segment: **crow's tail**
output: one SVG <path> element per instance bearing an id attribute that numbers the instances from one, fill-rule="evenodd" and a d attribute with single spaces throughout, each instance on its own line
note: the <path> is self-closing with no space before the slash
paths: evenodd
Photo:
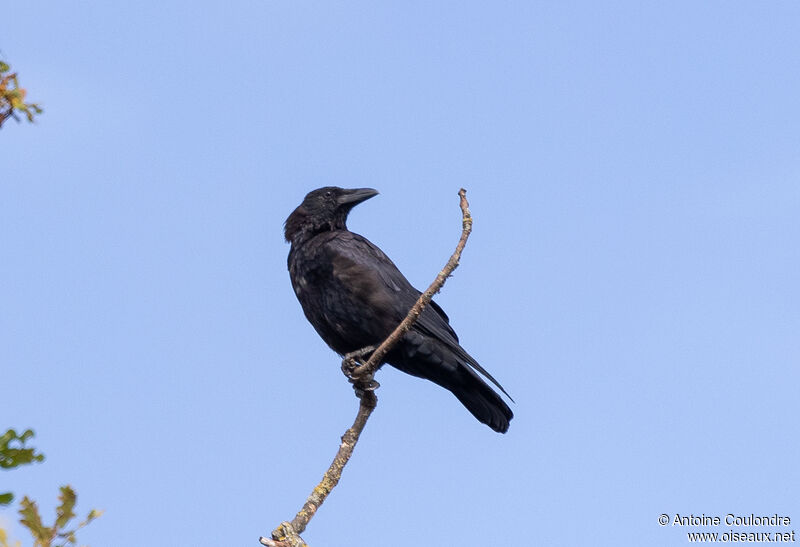
<path id="1" fill-rule="evenodd" d="M 410 333 L 406 344 L 398 351 L 390 352 L 387 361 L 395 367 L 409 374 L 430 380 L 452 392 L 458 399 L 478 420 L 497 432 L 505 433 L 514 414 L 498 393 L 493 390 L 473 369 L 473 365 L 440 343 L 431 343 L 415 333 Z M 473 360 L 461 349 L 468 360 Z"/>
<path id="2" fill-rule="evenodd" d="M 487 425 L 495 431 L 502 433 L 507 432 L 510 420 L 514 417 L 510 408 L 494 390 L 466 365 L 462 364 L 458 368 L 458 375 L 452 377 L 453 381 L 441 385 L 451 391 L 466 408 L 481 422 Z"/>

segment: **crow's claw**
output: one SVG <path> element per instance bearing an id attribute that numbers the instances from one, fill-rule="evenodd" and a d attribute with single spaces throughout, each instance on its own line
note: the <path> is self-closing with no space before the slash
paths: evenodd
<path id="1" fill-rule="evenodd" d="M 352 352 L 345 354 L 341 366 L 342 371 L 352 383 L 355 379 L 353 373 L 358 367 L 365 364 L 364 356 L 373 352 L 377 347 L 373 345 L 370 345 Z"/>

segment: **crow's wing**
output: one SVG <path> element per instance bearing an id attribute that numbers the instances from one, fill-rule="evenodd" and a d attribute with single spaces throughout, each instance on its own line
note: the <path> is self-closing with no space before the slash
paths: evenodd
<path id="1" fill-rule="evenodd" d="M 390 323 L 384 325 L 390 331 L 405 318 L 408 312 L 422 293 L 414 288 L 396 266 L 378 247 L 362 236 L 351 232 L 333 232 L 337 235 L 329 239 L 324 246 L 333 266 L 333 275 L 351 291 L 351 296 L 366 308 L 391 312 L 392 317 L 380 318 Z M 501 385 L 460 346 L 457 335 L 449 324 L 449 318 L 439 305 L 432 300 L 411 328 L 443 343 L 462 360 L 488 379 L 508 397 L 508 394 Z"/>

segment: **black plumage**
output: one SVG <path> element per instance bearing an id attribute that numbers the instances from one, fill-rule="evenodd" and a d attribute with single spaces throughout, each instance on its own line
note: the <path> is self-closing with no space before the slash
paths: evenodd
<path id="1" fill-rule="evenodd" d="M 325 342 L 340 355 L 382 342 L 403 319 L 420 295 L 393 263 L 380 249 L 365 238 L 346 229 L 347 215 L 354 206 L 378 193 L 372 189 L 348 189 L 325 187 L 309 193 L 285 222 L 285 238 L 291 244 L 288 265 L 292 285 L 307 318 Z M 478 420 L 498 432 L 506 432 L 513 414 L 507 403 L 475 372 L 478 371 L 504 393 L 503 387 L 462 348 L 445 312 L 432 300 L 411 328 L 385 358 L 386 362 L 406 373 L 430 380 L 451 391 Z"/>

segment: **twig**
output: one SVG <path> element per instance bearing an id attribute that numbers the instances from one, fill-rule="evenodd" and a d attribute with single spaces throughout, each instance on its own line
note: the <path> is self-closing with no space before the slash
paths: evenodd
<path id="1" fill-rule="evenodd" d="M 454 252 L 446 264 L 428 288 L 420 297 L 410 310 L 405 318 L 374 352 L 366 363 L 356 368 L 352 373 L 352 377 L 369 377 L 374 374 L 384 357 L 410 328 L 418 318 L 424 308 L 430 301 L 435 294 L 439 292 L 446 280 L 458 266 L 461 254 L 472 229 L 472 218 L 466 198 L 466 190 L 462 188 L 458 193 L 460 200 L 460 206 L 462 213 L 462 234 Z"/>
<path id="2" fill-rule="evenodd" d="M 338 452 L 322 479 L 309 496 L 301 509 L 291 522 L 284 522 L 272 532 L 272 539 L 260 538 L 260 544 L 270 547 L 309 547 L 299 535 L 305 531 L 308 523 L 334 487 L 338 484 L 343 470 L 350 458 L 361 433 L 377 403 L 372 377 L 386 355 L 414 323 L 435 294 L 439 292 L 447 279 L 459 264 L 460 257 L 472 229 L 472 218 L 466 198 L 466 190 L 462 188 L 458 193 L 462 215 L 462 234 L 454 252 L 446 264 L 428 288 L 418 299 L 405 318 L 372 354 L 366 363 L 362 362 L 349 373 L 350 380 L 354 380 L 357 395 L 360 400 L 358 412 L 353 425 L 344 433 Z M 353 357 L 345 357 L 345 361 Z"/>

